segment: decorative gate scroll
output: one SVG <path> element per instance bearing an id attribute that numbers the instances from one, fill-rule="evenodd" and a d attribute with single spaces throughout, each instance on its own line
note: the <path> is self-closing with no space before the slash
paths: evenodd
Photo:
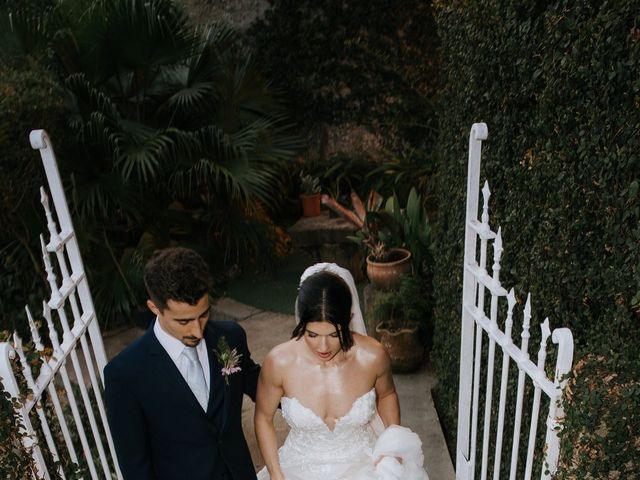
<path id="1" fill-rule="evenodd" d="M 520 346 L 515 345 L 512 336 L 516 299 L 512 288 L 508 293 L 499 280 L 501 254 L 503 250 L 501 229 L 494 233 L 489 226 L 488 202 L 490 194 L 488 183 L 484 183 L 482 215 L 478 221 L 480 168 L 482 141 L 487 139 L 487 126 L 483 123 L 475 123 L 470 131 L 465 239 L 461 334 L 460 373 L 456 459 L 456 478 L 460 480 L 474 480 L 479 470 L 480 480 L 485 480 L 491 472 L 494 480 L 499 478 L 503 454 L 503 444 L 511 440 L 509 480 L 516 480 L 520 445 L 523 408 L 531 408 L 531 412 L 524 478 L 530 480 L 533 471 L 535 445 L 542 393 L 550 398 L 546 424 L 546 432 L 541 479 L 549 479 L 557 468 L 559 449 L 558 431 L 563 413 L 560 402 L 564 387 L 563 376 L 570 371 L 573 359 L 573 336 L 568 328 L 556 328 L 551 335 L 548 318 L 541 325 L 541 339 L 535 364 L 529 355 L 531 305 L 530 294 L 524 307 Z M 509 368 L 512 361 L 519 370 L 517 385 L 513 432 L 505 433 L 505 422 Z M 497 423 L 494 431 L 492 419 L 493 385 L 497 346 L 502 352 L 500 392 L 497 408 Z M 549 336 L 557 346 L 557 359 L 554 378 L 550 380 L 544 371 Z M 498 309 L 501 297 L 506 299 L 506 316 L 503 332 L 498 323 Z M 533 381 L 533 401 L 530 407 L 524 405 L 526 380 Z M 482 438 L 478 444 L 478 426 L 481 395 L 484 403 Z M 490 274 L 487 270 L 487 245 L 493 241 L 493 263 Z M 483 367 L 483 340 L 485 333 L 488 338 L 486 363 Z M 485 304 L 485 294 L 491 298 L 487 316 Z M 486 386 L 481 387 L 481 371 L 486 374 Z M 476 453 L 481 445 L 481 460 L 476 460 Z M 493 465 L 489 465 L 490 452 L 493 457 Z M 480 238 L 479 259 L 477 244 Z"/>
<path id="2" fill-rule="evenodd" d="M 14 332 L 12 343 L 0 343 L 0 378 L 4 388 L 18 403 L 17 412 L 22 422 L 24 437 L 23 443 L 33 456 L 36 478 L 51 479 L 45 456 L 50 459 L 49 465 L 59 461 L 54 477 L 66 478 L 61 464 L 85 464 L 91 479 L 121 478 L 107 421 L 102 395 L 103 384 L 102 371 L 106 363 L 106 357 L 89 287 L 54 154 L 48 135 L 44 130 L 33 130 L 30 135 L 31 146 L 40 151 L 53 203 L 52 210 L 46 189 L 41 188 L 41 201 L 47 218 L 48 240 L 40 236 L 43 260 L 51 293 L 50 300 L 43 302 L 43 315 L 48 333 L 48 341 L 42 339 L 29 308 L 25 307 L 34 346 L 39 353 L 39 374 L 35 376 L 22 348 L 23 340 Z M 27 391 L 21 390 L 21 385 L 26 385 Z"/>

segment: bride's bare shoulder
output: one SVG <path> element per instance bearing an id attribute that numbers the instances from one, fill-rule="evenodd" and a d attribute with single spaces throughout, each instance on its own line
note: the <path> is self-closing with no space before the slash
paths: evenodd
<path id="1" fill-rule="evenodd" d="M 359 360 L 368 364 L 372 364 L 376 365 L 385 364 L 388 362 L 388 355 L 382 344 L 372 337 L 363 335 L 357 333 L 353 333 L 354 344 L 357 348 L 358 356 Z"/>
<path id="2" fill-rule="evenodd" d="M 297 343 L 295 339 L 291 339 L 272 348 L 271 350 L 264 359 L 262 367 L 265 368 L 270 368 L 279 370 L 289 368 L 294 362 L 298 355 L 297 350 Z"/>

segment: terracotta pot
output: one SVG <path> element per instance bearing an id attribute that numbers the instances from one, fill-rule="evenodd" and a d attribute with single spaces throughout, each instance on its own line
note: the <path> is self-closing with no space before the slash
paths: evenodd
<path id="1" fill-rule="evenodd" d="M 387 329 L 383 321 L 376 328 L 377 335 L 381 343 L 390 356 L 392 371 L 396 373 L 404 373 L 412 371 L 418 368 L 422 363 L 424 356 L 425 349 L 420 339 L 418 331 L 418 326 L 396 330 L 391 330 Z"/>
<path id="2" fill-rule="evenodd" d="M 315 194 L 301 194 L 300 196 L 302 204 L 304 217 L 315 217 L 321 215 L 321 196 L 320 192 Z"/>
<path id="3" fill-rule="evenodd" d="M 390 250 L 390 254 L 398 257 L 398 259 L 388 262 L 377 262 L 372 260 L 370 255 L 367 258 L 367 275 L 372 285 L 376 288 L 382 290 L 389 290 L 396 286 L 403 276 L 411 272 L 411 254 L 408 250 L 400 248 L 395 248 Z"/>

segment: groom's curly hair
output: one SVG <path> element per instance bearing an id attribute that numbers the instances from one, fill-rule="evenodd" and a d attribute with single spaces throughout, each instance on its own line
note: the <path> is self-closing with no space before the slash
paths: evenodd
<path id="1" fill-rule="evenodd" d="M 292 338 L 300 339 L 304 335 L 308 323 L 322 321 L 333 324 L 336 328 L 343 352 L 349 350 L 353 345 L 354 341 L 349 327 L 351 316 L 352 297 L 349 287 L 339 276 L 329 272 L 319 272 L 306 279 L 300 286 L 297 299 L 297 309 L 299 317 L 299 322 L 292 333 Z"/>
<path id="2" fill-rule="evenodd" d="M 200 255 L 191 249 L 179 247 L 172 247 L 155 252 L 144 268 L 144 282 L 149 297 L 162 312 L 167 306 L 168 299 L 195 305 L 206 294 L 210 292 L 211 286 L 211 279 L 208 265 Z"/>

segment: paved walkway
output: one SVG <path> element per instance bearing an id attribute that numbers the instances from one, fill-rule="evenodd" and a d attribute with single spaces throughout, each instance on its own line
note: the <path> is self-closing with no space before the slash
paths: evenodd
<path id="1" fill-rule="evenodd" d="M 402 415 L 402 424 L 410 428 L 422 438 L 425 465 L 431 480 L 454 480 L 455 474 L 433 403 L 431 391 L 436 382 L 435 374 L 425 365 L 421 370 L 411 374 L 396 374 L 394 377 L 400 400 Z M 260 362 L 272 347 L 289 339 L 295 324 L 294 316 L 262 311 L 227 298 L 223 298 L 214 305 L 214 319 L 225 319 L 237 321 L 246 330 L 250 350 L 255 361 Z M 256 469 L 263 467 L 263 461 L 256 444 L 253 423 L 254 403 L 247 399 L 243 405 L 243 426 Z M 133 328 L 105 336 L 105 347 L 108 358 L 112 357 L 143 332 L 139 329 Z M 289 429 L 278 411 L 275 422 L 277 435 L 281 445 Z"/>

